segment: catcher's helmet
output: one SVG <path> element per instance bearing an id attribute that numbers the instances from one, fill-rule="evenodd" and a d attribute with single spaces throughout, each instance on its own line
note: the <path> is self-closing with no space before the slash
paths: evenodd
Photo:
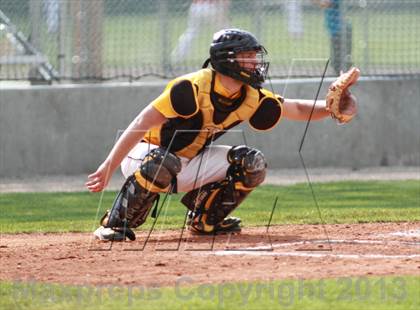
<path id="1" fill-rule="evenodd" d="M 210 57 L 202 67 L 207 67 L 209 61 L 216 71 L 250 85 L 255 88 L 260 88 L 262 83 L 264 82 L 268 71 L 269 62 L 264 61 L 264 57 L 267 53 L 266 49 L 260 44 L 253 34 L 244 30 L 236 29 L 224 29 L 214 34 L 212 43 L 210 47 Z M 248 52 L 253 50 L 257 53 L 256 58 L 238 58 L 237 54 L 241 52 Z M 253 63 L 252 67 L 240 65 L 248 62 Z"/>

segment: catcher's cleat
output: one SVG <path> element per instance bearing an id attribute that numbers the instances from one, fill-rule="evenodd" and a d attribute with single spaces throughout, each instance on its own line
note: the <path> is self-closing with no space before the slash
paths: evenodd
<path id="1" fill-rule="evenodd" d="M 241 225 L 240 227 L 241 220 L 240 218 L 234 217 L 226 217 L 222 222 L 215 226 L 215 229 L 216 233 L 220 233 L 219 234 L 224 232 L 227 233 L 239 233 L 241 230 Z"/>
<path id="2" fill-rule="evenodd" d="M 134 241 L 136 238 L 134 231 L 129 228 L 125 227 L 117 228 L 107 228 L 103 226 L 101 226 L 97 229 L 96 229 L 94 233 L 93 233 L 96 238 L 102 241 L 125 241 L 127 237 L 129 240 Z"/>
<path id="3" fill-rule="evenodd" d="M 233 233 L 241 233 L 241 225 L 240 227 L 241 220 L 240 218 L 232 217 L 226 217 L 222 222 L 218 224 L 213 227 L 210 225 L 203 224 L 202 222 L 192 222 L 191 220 L 187 222 L 189 230 L 194 234 L 201 235 L 217 235 Z"/>

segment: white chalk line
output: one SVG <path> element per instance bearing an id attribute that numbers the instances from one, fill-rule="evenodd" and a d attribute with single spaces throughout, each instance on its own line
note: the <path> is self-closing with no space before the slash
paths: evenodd
<path id="1" fill-rule="evenodd" d="M 308 249 L 305 253 L 303 248 L 300 252 L 272 252 L 273 249 L 278 248 L 300 245 L 321 244 L 327 243 L 334 244 L 355 244 L 396 245 L 420 246 L 420 242 L 405 242 L 381 240 L 329 240 L 325 239 L 325 240 L 300 241 L 275 244 L 271 246 L 264 246 L 252 247 L 237 249 L 231 249 L 214 251 L 209 253 L 218 256 L 240 255 L 257 256 L 262 256 L 307 257 L 323 258 L 325 257 L 340 258 L 359 259 L 363 258 L 370 259 L 401 259 L 420 258 L 420 254 L 395 255 L 375 254 L 348 254 L 324 253 L 314 252 L 316 251 Z"/>
<path id="2" fill-rule="evenodd" d="M 260 246 L 247 248 L 233 249 L 229 249 L 226 251 L 242 251 L 240 250 L 248 251 L 252 251 L 271 250 L 275 248 L 287 247 L 292 246 L 299 245 L 322 244 L 326 243 L 339 244 L 370 244 L 375 245 L 373 244 L 380 245 L 397 245 L 420 246 L 420 242 L 413 242 L 382 240 L 347 240 L 333 239 L 329 240 L 325 239 L 323 240 L 307 240 L 303 241 L 287 242 L 283 243 L 273 244 L 272 247 L 268 246 Z"/>
<path id="3" fill-rule="evenodd" d="M 257 256 L 273 256 L 296 257 L 303 257 L 326 258 L 330 257 L 332 258 L 359 259 L 364 258 L 367 259 L 403 259 L 420 258 L 420 254 L 404 255 L 394 255 L 372 254 L 348 254 L 314 253 L 292 252 L 273 252 L 251 251 L 227 251 L 223 250 L 221 251 L 216 251 L 209 253 L 218 256 L 240 255 Z"/>
<path id="4" fill-rule="evenodd" d="M 420 229 L 416 230 L 400 231 L 398 231 L 386 234 L 384 235 L 388 236 L 392 236 L 407 237 L 415 237 L 420 238 Z"/>

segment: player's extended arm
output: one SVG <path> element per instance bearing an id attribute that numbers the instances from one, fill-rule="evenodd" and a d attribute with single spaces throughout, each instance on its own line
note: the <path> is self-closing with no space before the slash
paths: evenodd
<path id="1" fill-rule="evenodd" d="M 313 100 L 295 99 L 285 99 L 283 105 L 284 109 L 283 116 L 290 120 L 307 121 L 313 108 L 314 102 Z M 314 120 L 319 120 L 325 118 L 331 114 L 326 110 L 326 100 L 317 100 L 311 119 Z"/>
<path id="2" fill-rule="evenodd" d="M 340 124 L 349 123 L 357 113 L 357 99 L 350 92 L 350 87 L 356 83 L 360 75 L 360 70 L 354 66 L 346 72 L 341 73 L 339 77 L 330 85 L 326 96 L 326 100 L 317 100 L 314 109 L 313 106 L 313 101 L 309 100 L 293 99 L 285 99 L 283 106 L 284 106 L 284 110 L 283 115 L 287 118 L 294 120 L 308 120 L 313 108 L 312 120 L 318 120 L 330 115 Z"/>
<path id="3" fill-rule="evenodd" d="M 107 185 L 112 175 L 132 148 L 144 137 L 145 132 L 151 128 L 156 127 L 164 123 L 167 119 L 151 105 L 149 105 L 134 119 L 121 136 L 116 143 L 105 160 L 94 173 L 88 176 L 88 182 L 84 185 L 92 192 L 98 192 L 103 190 Z"/>

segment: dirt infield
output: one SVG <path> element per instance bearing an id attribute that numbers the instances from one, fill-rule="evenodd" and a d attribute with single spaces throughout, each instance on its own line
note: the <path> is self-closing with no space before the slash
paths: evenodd
<path id="1" fill-rule="evenodd" d="M 133 242 L 107 243 L 94 240 L 91 234 L 83 233 L 48 234 L 26 234 L 2 235 L 0 243 L 1 268 L 0 279 L 13 281 L 20 280 L 73 284 L 158 285 L 171 285 L 183 277 L 188 277 L 191 283 L 217 283 L 231 281 L 265 280 L 292 278 L 300 279 L 373 275 L 420 275 L 420 222 L 414 223 L 382 223 L 370 224 L 326 225 L 325 230 L 319 225 L 287 225 L 271 227 L 267 234 L 266 228 L 247 228 L 239 235 L 216 236 L 213 243 L 213 237 L 192 236 L 186 231 L 180 240 L 181 231 L 153 232 L 146 244 L 147 232 L 139 233 L 137 240 Z"/>

